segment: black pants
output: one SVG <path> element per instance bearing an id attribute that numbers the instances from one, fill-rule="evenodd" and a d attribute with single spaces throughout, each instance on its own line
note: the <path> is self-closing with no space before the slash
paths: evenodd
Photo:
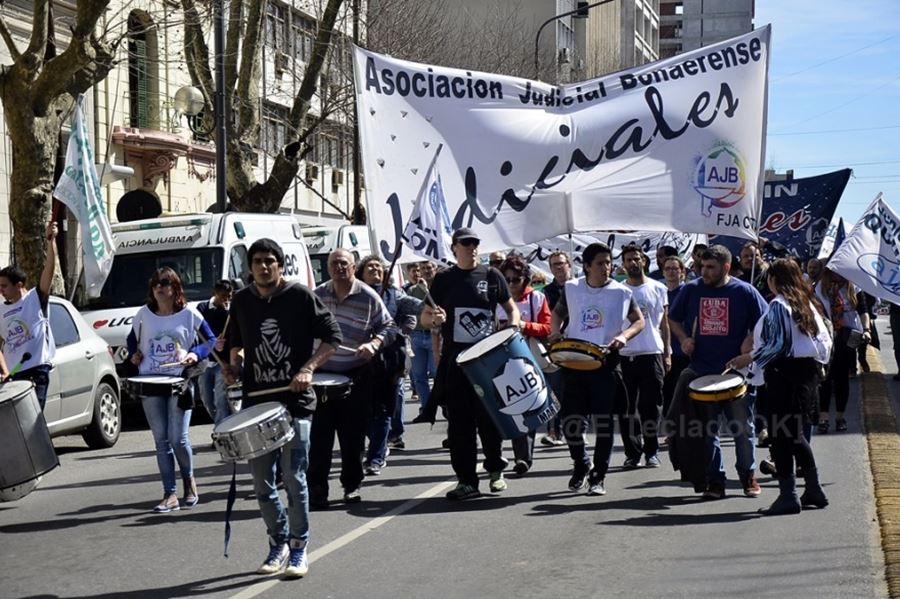
<path id="1" fill-rule="evenodd" d="M 835 343 L 832 360 L 828 374 L 824 382 L 819 387 L 819 403 L 821 412 L 830 412 L 831 396 L 834 395 L 836 411 L 841 413 L 845 412 L 849 400 L 850 386 L 850 372 L 856 363 L 857 355 L 855 349 Z"/>
<path id="2" fill-rule="evenodd" d="M 782 358 L 767 366 L 765 372 L 769 428 L 771 443 L 771 451 L 777 472 L 788 475 L 794 473 L 794 459 L 801 469 L 815 468 L 816 464 L 812 450 L 803 432 L 805 422 L 808 422 L 811 409 L 817 405 L 819 377 L 817 363 L 811 358 Z"/>
<path id="3" fill-rule="evenodd" d="M 328 479 L 331 467 L 335 434 L 337 435 L 341 456 L 340 482 L 346 492 L 358 489 L 363 479 L 362 454 L 364 450 L 366 432 L 371 414 L 372 384 L 369 368 L 366 366 L 344 374 L 352 378 L 352 386 L 342 388 L 328 388 L 326 392 L 317 389 L 318 401 L 310 434 L 309 465 L 307 475 L 311 498 L 326 499 L 328 495 Z"/>
<path id="4" fill-rule="evenodd" d="M 588 427 L 588 416 L 592 415 L 595 428 L 594 475 L 600 479 L 605 478 L 613 448 L 614 425 L 613 418 L 615 407 L 618 374 L 615 366 L 609 363 L 597 371 L 586 371 L 564 370 L 564 393 L 561 408 L 562 427 L 576 471 L 583 473 L 589 469 L 591 463 L 583 436 Z"/>
<path id="5" fill-rule="evenodd" d="M 488 472 L 501 472 L 508 463 L 502 456 L 502 440 L 487 411 L 463 372 L 456 363 L 455 355 L 442 355 L 437 376 L 443 386 L 448 409 L 448 436 L 450 443 L 451 463 L 459 482 L 470 485 L 477 488 L 479 484 L 477 470 L 477 436 L 481 441 L 482 449 L 485 456 L 484 467 Z"/>
<path id="6" fill-rule="evenodd" d="M 621 356 L 621 370 L 626 391 L 626 398 L 620 398 L 619 403 L 625 408 L 619 414 L 619 427 L 626 458 L 639 459 L 642 453 L 648 457 L 656 455 L 658 451 L 658 436 L 660 415 L 663 402 L 664 369 L 662 354 L 649 354 L 651 355 Z"/>

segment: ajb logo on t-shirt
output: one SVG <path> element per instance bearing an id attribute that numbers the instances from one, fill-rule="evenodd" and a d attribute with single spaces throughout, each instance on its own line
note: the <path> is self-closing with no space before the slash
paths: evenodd
<path id="1" fill-rule="evenodd" d="M 586 331 L 600 328 L 603 324 L 603 313 L 597 306 L 588 306 L 583 309 L 580 320 L 581 322 L 581 331 Z"/>
<path id="2" fill-rule="evenodd" d="M 699 327 L 699 335 L 726 336 L 729 334 L 729 298 L 701 298 L 700 302 Z"/>

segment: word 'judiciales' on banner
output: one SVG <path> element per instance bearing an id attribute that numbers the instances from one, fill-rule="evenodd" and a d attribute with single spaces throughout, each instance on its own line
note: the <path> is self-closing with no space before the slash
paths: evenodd
<path id="1" fill-rule="evenodd" d="M 770 26 L 745 35 L 657 62 L 580 83 L 561 85 L 409 62 L 354 48 L 354 69 L 369 220 L 383 257 L 394 259 L 436 146 L 445 147 L 437 162 L 452 228 L 473 227 L 481 238 L 483 251 L 517 247 L 566 233 L 605 230 L 677 231 L 755 237 L 762 184 Z"/>

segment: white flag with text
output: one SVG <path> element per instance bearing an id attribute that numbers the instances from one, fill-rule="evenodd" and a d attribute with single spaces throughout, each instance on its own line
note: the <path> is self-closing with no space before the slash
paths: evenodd
<path id="1" fill-rule="evenodd" d="M 76 102 L 68 145 L 64 171 L 53 193 L 54 197 L 66 205 L 79 222 L 84 260 L 85 289 L 89 297 L 98 297 L 112 267 L 114 252 L 113 236 L 105 212 L 100 183 L 96 168 L 83 110 L 83 96 L 79 96 Z"/>
<path id="2" fill-rule="evenodd" d="M 879 194 L 837 249 L 826 266 L 841 275 L 864 291 L 878 298 L 900 304 L 900 218 L 894 210 L 883 201 L 881 194 Z"/>
<path id="3" fill-rule="evenodd" d="M 414 207 L 403 233 L 402 240 L 416 255 L 428 260 L 449 264 L 454 264 L 451 247 L 452 239 L 452 231 L 441 179 L 437 166 L 437 153 L 427 171 L 425 182 L 420 191 Z"/>

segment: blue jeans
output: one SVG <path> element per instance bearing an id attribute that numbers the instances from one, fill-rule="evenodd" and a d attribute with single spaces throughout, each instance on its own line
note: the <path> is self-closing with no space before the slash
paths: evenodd
<path id="1" fill-rule="evenodd" d="M 179 408 L 177 404 L 178 398 L 174 396 L 156 396 L 142 397 L 142 406 L 154 439 L 158 466 L 166 496 L 176 494 L 175 460 L 177 459 L 183 480 L 193 479 L 192 449 L 188 435 L 188 430 L 192 411 Z"/>
<path id="2" fill-rule="evenodd" d="M 434 378 L 436 371 L 435 358 L 432 346 L 431 332 L 415 330 L 410 334 L 413 353 L 410 375 L 413 387 L 419 398 L 420 406 L 425 406 L 430 396 L 429 378 Z"/>
<path id="3" fill-rule="evenodd" d="M 368 433 L 369 444 L 365 462 L 381 466 L 385 465 L 388 436 L 393 432 L 392 423 L 396 410 L 396 399 L 386 401 L 376 400 L 373 405 L 373 412 L 370 422 Z M 398 397 L 401 402 L 403 398 L 403 381 L 401 378 L 391 391 L 394 397 Z"/>
<path id="4" fill-rule="evenodd" d="M 221 374 L 221 367 L 217 364 L 212 364 L 200 375 L 198 381 L 201 399 L 206 410 L 216 425 L 230 415 L 230 408 L 227 399 L 226 386 L 223 378 Z"/>
<path id="5" fill-rule="evenodd" d="M 249 460 L 249 467 L 261 514 L 266 526 L 268 535 L 274 544 L 280 544 L 296 541 L 300 543 L 291 543 L 292 547 L 305 547 L 309 539 L 309 497 L 306 476 L 308 462 L 311 421 L 307 419 L 294 418 L 292 424 L 296 434 L 291 441 L 279 449 Z M 276 461 L 280 462 L 288 502 L 286 510 L 276 487 Z"/>
<path id="6" fill-rule="evenodd" d="M 390 429 L 388 439 L 399 439 L 403 436 L 405 429 L 403 421 L 404 403 L 405 399 L 404 384 L 404 379 L 401 379 L 398 384 L 397 391 L 396 404 L 390 420 Z"/>
<path id="7" fill-rule="evenodd" d="M 727 429 L 734 438 L 736 457 L 736 470 L 741 475 L 753 472 L 756 467 L 755 459 L 754 394 L 749 393 L 738 399 L 722 402 L 705 402 L 706 416 L 706 430 L 710 433 L 707 437 L 707 451 L 709 458 L 707 470 L 707 477 L 710 482 L 725 483 L 725 467 L 718 430 L 720 416 L 725 416 Z"/>

